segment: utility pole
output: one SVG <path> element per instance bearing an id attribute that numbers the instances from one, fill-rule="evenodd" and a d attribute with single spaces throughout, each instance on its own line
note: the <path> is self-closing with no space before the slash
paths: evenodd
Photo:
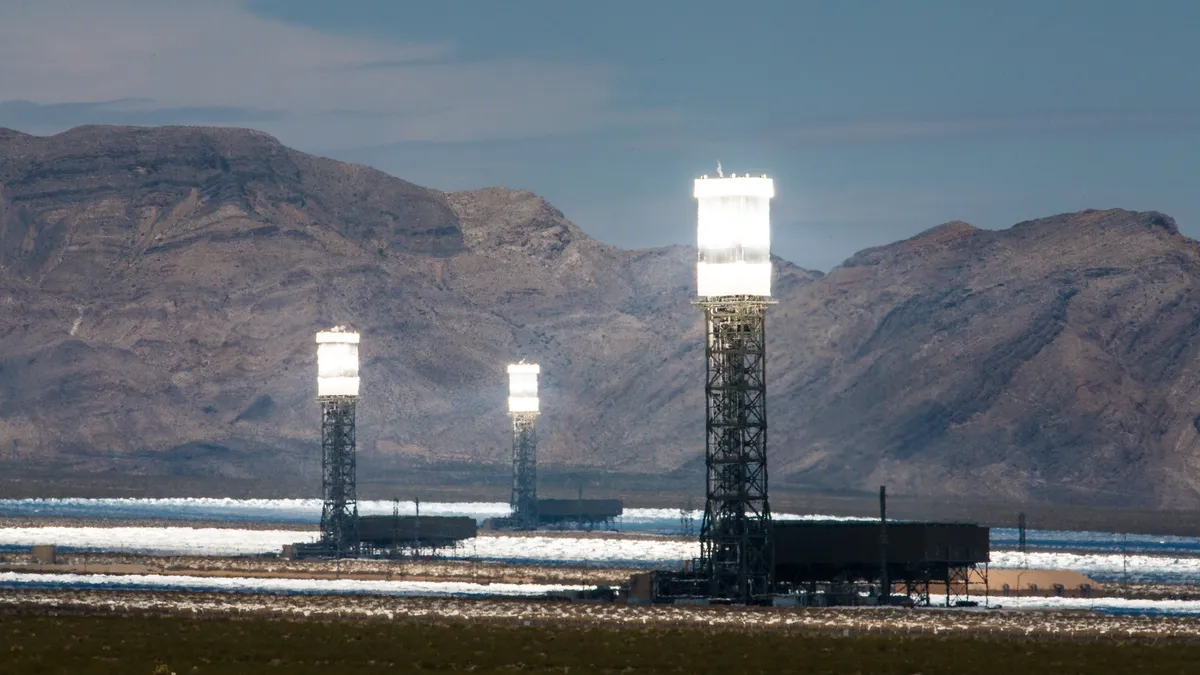
<path id="1" fill-rule="evenodd" d="M 1127 600 L 1129 595 L 1128 586 L 1128 574 L 1127 551 L 1127 534 L 1122 534 L 1122 547 L 1123 569 L 1123 595 Z"/>
<path id="2" fill-rule="evenodd" d="M 685 537 L 690 538 L 694 536 L 694 521 L 693 514 L 694 508 L 692 496 L 688 496 L 685 501 L 681 506 L 679 511 L 680 515 L 680 527 L 681 535 Z"/>
<path id="3" fill-rule="evenodd" d="M 1026 515 L 1024 512 L 1020 512 L 1018 516 L 1018 534 L 1019 538 L 1018 543 L 1018 549 L 1020 553 L 1024 554 L 1027 552 L 1026 527 Z"/>
<path id="4" fill-rule="evenodd" d="M 881 604 L 890 604 L 891 596 L 891 588 L 888 567 L 888 542 L 886 508 L 886 486 L 880 486 L 879 496 L 880 512 L 880 545 L 881 567 L 881 579 L 880 596 Z"/>
<path id="5" fill-rule="evenodd" d="M 414 499 L 415 510 L 414 533 L 414 551 L 415 557 L 419 559 L 420 555 L 420 527 L 421 523 L 420 512 L 420 501 L 419 496 L 415 496 Z"/>

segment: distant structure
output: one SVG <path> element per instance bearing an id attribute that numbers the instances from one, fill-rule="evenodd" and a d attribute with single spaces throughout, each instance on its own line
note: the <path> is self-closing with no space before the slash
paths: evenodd
<path id="1" fill-rule="evenodd" d="M 392 515 L 361 516 L 358 520 L 359 555 L 363 557 L 378 557 L 396 559 L 409 555 L 435 554 L 443 549 L 456 547 L 461 541 L 477 536 L 477 524 L 473 517 L 401 515 L 395 510 Z"/>
<path id="2" fill-rule="evenodd" d="M 515 529 L 535 529 L 539 523 L 536 485 L 537 451 L 536 421 L 539 413 L 538 380 L 540 369 L 537 364 L 522 363 L 508 365 L 509 383 L 508 407 L 513 426 L 513 484 L 510 503 L 512 512 L 511 523 Z"/>
<path id="3" fill-rule="evenodd" d="M 424 551 L 432 553 L 458 546 L 461 541 L 474 537 L 477 529 L 475 519 L 467 517 L 421 516 L 419 500 L 414 501 L 415 516 L 400 516 L 398 499 L 390 516 L 359 517 L 356 492 L 356 405 L 360 388 L 358 349 L 361 335 L 338 326 L 316 334 L 318 370 L 317 393 L 321 407 L 322 479 L 322 508 L 319 540 L 285 544 L 280 554 L 285 559 L 364 557 L 398 558 L 406 554 L 416 555 Z"/>
<path id="4" fill-rule="evenodd" d="M 543 529 L 578 529 L 612 528 L 623 513 L 623 505 L 620 499 L 584 499 L 582 483 L 576 499 L 539 499 L 537 491 L 537 433 L 536 424 L 539 413 L 538 378 L 541 366 L 523 362 L 508 365 L 509 385 L 508 411 L 513 423 L 513 470 L 509 517 L 485 519 L 484 529 L 526 530 Z"/>
<path id="5" fill-rule="evenodd" d="M 767 177 L 720 173 L 717 178 L 702 177 L 694 182 L 694 195 L 698 202 L 697 305 L 703 309 L 706 326 L 706 503 L 701 526 L 699 571 L 707 584 L 709 597 L 749 604 L 772 593 L 774 578 L 771 519 L 768 497 L 765 350 L 765 317 L 771 293 L 769 201 L 774 195 L 773 181 Z"/>
<path id="6" fill-rule="evenodd" d="M 694 527 L 694 517 L 693 515 L 694 509 L 692 497 L 689 495 L 679 509 L 680 523 L 680 535 L 687 538 L 691 538 L 695 536 Z"/>
<path id="7" fill-rule="evenodd" d="M 612 529 L 615 519 L 623 515 L 623 502 L 618 499 L 579 499 L 537 499 L 537 524 L 544 528 L 576 528 L 590 530 L 601 528 Z"/>
<path id="8" fill-rule="evenodd" d="M 359 334 L 340 326 L 315 334 L 318 351 L 318 397 L 322 413 L 321 437 L 322 445 L 322 488 L 323 504 L 320 527 L 321 535 L 320 546 L 329 554 L 340 557 L 356 554 L 358 543 L 357 527 L 358 515 L 356 492 L 356 405 L 360 386 L 358 360 Z"/>
<path id="9" fill-rule="evenodd" d="M 1018 514 L 1018 551 L 1023 554 L 1027 553 L 1026 520 L 1026 515 L 1023 511 Z"/>

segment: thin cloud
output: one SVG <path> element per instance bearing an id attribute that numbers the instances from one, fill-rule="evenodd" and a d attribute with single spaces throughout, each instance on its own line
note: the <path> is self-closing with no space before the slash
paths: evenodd
<path id="1" fill-rule="evenodd" d="M 1046 135 L 1142 133 L 1147 134 L 1200 134 L 1200 110 L 1148 110 L 1119 110 L 1028 112 L 1003 115 L 942 117 L 888 117 L 833 120 L 803 120 L 753 131 L 730 131 L 723 129 L 720 121 L 694 115 L 690 125 L 678 124 L 666 131 L 642 137 L 640 144 L 647 148 L 675 151 L 700 147 L 715 155 L 744 151 L 749 146 L 776 148 L 787 145 L 820 143 L 837 144 L 907 140 L 1027 137 Z"/>
<path id="2" fill-rule="evenodd" d="M 657 119 L 655 112 L 625 109 L 616 98 L 612 71 L 597 66 L 520 60 L 460 61 L 452 44 L 405 44 L 325 33 L 255 15 L 234 0 L 208 0 L 192 3 L 163 0 L 118 0 L 96 4 L 59 0 L 0 0 L 0 98 L 43 105 L 104 104 L 107 110 L 146 114 L 162 111 L 244 110 L 251 120 L 272 120 L 263 129 L 306 147 L 339 147 L 403 141 L 464 141 L 583 131 L 614 125 L 640 124 Z"/>
<path id="3" fill-rule="evenodd" d="M 1077 112 L 1028 113 L 998 116 L 963 117 L 932 119 L 884 119 L 802 124 L 775 131 L 769 135 L 775 140 L 810 141 L 865 141 L 898 139 L 1083 132 L 1159 131 L 1200 131 L 1200 111 L 1081 111 Z"/>

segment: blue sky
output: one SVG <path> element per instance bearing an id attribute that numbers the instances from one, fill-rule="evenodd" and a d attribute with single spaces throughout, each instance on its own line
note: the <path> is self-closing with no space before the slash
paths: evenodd
<path id="1" fill-rule="evenodd" d="M 0 0 L 0 125 L 45 134 L 85 123 L 240 125 L 259 128 L 302 150 L 371 165 L 417 183 L 446 190 L 505 184 L 543 194 L 594 237 L 627 248 L 691 242 L 695 233 L 690 179 L 722 162 L 727 170 L 770 173 L 780 195 L 773 204 L 774 252 L 807 267 L 826 270 L 861 248 L 887 243 L 955 218 L 988 228 L 1083 208 L 1157 209 L 1174 216 L 1186 234 L 1200 236 L 1200 207 L 1194 186 L 1200 162 L 1200 3 L 1063 0 L 993 3 L 929 0 L 887 1 L 529 0 Z"/>

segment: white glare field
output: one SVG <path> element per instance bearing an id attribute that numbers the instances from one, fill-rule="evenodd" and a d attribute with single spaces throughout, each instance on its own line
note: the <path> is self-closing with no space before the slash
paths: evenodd
<path id="1" fill-rule="evenodd" d="M 284 544 L 315 540 L 317 533 L 276 530 L 250 530 L 219 528 L 159 527 L 21 527 L 17 528 L 0 528 L 0 548 L 28 547 L 41 544 L 54 544 L 65 549 L 182 555 L 250 555 L 279 552 Z M 520 536 L 486 536 L 466 540 L 456 550 L 444 552 L 446 557 L 511 562 L 532 562 L 610 566 L 674 566 L 700 553 L 696 542 L 646 539 L 627 539 Z"/>
<path id="2" fill-rule="evenodd" d="M 78 499 L 0 500 L 0 516 L 36 517 L 43 516 L 126 519 L 153 518 L 179 521 L 176 527 L 126 527 L 61 526 L 0 528 L 0 550 L 20 550 L 36 544 L 55 544 L 63 549 L 173 555 L 234 556 L 278 553 L 284 544 L 315 540 L 315 531 L 237 528 L 237 522 L 317 523 L 321 505 L 318 500 L 172 499 Z M 1175 584 L 1200 582 L 1200 541 L 1186 537 L 1121 536 L 1104 533 L 1029 531 L 1030 546 L 1040 549 L 1023 555 L 1009 549 L 1016 531 L 993 529 L 991 569 L 1066 569 L 1078 571 L 1102 583 L 1120 581 Z M 584 536 L 481 536 L 464 542 L 456 549 L 445 552 L 446 557 L 500 562 L 603 567 L 676 568 L 700 553 L 694 540 L 620 537 L 620 532 L 678 534 L 689 517 L 697 527 L 700 513 L 668 509 L 628 509 L 614 525 L 618 532 L 603 539 Z M 421 514 L 470 516 L 479 520 L 509 514 L 507 505 L 500 503 L 431 503 L 420 503 Z M 358 505 L 364 515 L 417 512 L 413 502 L 365 501 Z M 188 520 L 225 521 L 234 527 L 188 527 Z M 820 515 L 775 514 L 780 520 L 828 518 Z M 1121 555 L 1120 546 L 1128 546 L 1129 556 Z"/>
<path id="3" fill-rule="evenodd" d="M 160 575 L 48 574 L 0 572 L 0 588 L 15 589 L 46 589 L 181 590 L 196 592 L 275 594 L 365 595 L 438 597 L 534 596 L 556 591 L 583 590 L 585 586 L 491 583 L 400 581 L 332 579 L 273 579 L 230 577 L 200 577 L 181 575 Z"/>
<path id="4" fill-rule="evenodd" d="M 204 521 L 317 524 L 320 518 L 321 502 L 315 499 L 226 499 L 222 498 L 106 499 L 40 499 L 0 500 L 0 517 L 36 518 L 45 517 L 179 520 L 182 527 L 188 521 Z M 1171 554 L 1200 555 L 1200 539 L 1191 537 L 1040 530 L 1028 530 L 1027 541 L 1032 550 L 1096 553 L 1119 553 L 1124 549 L 1133 554 L 1162 555 Z M 628 508 L 612 525 L 618 531 L 676 535 L 686 530 L 697 531 L 702 513 L 697 510 Z M 474 517 L 480 524 L 485 519 L 509 515 L 508 505 L 496 502 L 424 502 L 419 505 L 421 514 Z M 394 509 L 402 515 L 413 515 L 418 505 L 410 501 L 397 502 L 369 500 L 358 502 L 361 515 L 389 515 Z M 1016 528 L 992 528 L 991 533 L 992 549 L 1011 549 L 1017 547 L 1018 535 Z M 818 514 L 774 513 L 776 520 L 874 520 L 869 518 L 840 517 Z"/>
<path id="5" fill-rule="evenodd" d="M 101 518 L 122 519 L 147 518 L 181 520 L 280 522 L 317 524 L 320 519 L 322 504 L 318 499 L 219 499 L 215 498 L 103 499 L 68 498 L 64 499 L 38 499 L 0 500 L 0 516 Z M 682 528 L 682 519 L 690 519 L 697 528 L 702 514 L 696 510 L 628 508 L 613 524 L 617 530 L 677 534 Z M 503 503 L 489 502 L 423 502 L 419 504 L 420 514 L 434 516 L 469 516 L 480 522 L 488 518 L 509 516 L 509 506 Z M 399 502 L 371 500 L 357 502 L 360 515 L 414 515 L 417 511 L 417 504 L 411 501 Z M 831 516 L 776 513 L 774 517 L 781 520 L 809 519 L 866 520 L 857 518 L 839 518 Z"/>
<path id="6" fill-rule="evenodd" d="M 65 549 L 177 555 L 253 555 L 279 552 L 284 544 L 315 539 L 317 533 L 275 530 L 251 530 L 219 528 L 156 527 L 21 527 L 0 529 L 0 548 L 23 548 L 40 544 L 55 544 Z M 680 540 L 572 537 L 506 536 L 486 536 L 467 540 L 456 549 L 445 553 L 446 557 L 508 562 L 531 562 L 597 566 L 674 567 L 699 555 L 698 543 Z M 1168 556 L 1034 552 L 1023 555 L 1012 551 L 993 551 L 991 569 L 1068 569 L 1078 571 L 1101 581 L 1122 579 L 1127 566 L 1129 580 L 1137 582 L 1192 583 L 1200 580 L 1200 557 Z"/>
<path id="7" fill-rule="evenodd" d="M 79 590 L 170 591 L 281 595 L 356 595 L 410 597 L 532 597 L 560 591 L 583 590 L 584 586 L 568 585 L 406 581 L 229 577 L 202 577 L 182 575 L 160 575 L 48 574 L 0 572 L 0 589 L 21 590 Z M 991 598 L 990 606 L 1026 610 L 1090 610 L 1113 614 L 1155 614 L 1185 616 L 1200 614 L 1200 601 L 1184 600 L 1130 600 L 1119 598 L 1081 598 L 1028 597 L 1024 598 Z"/>

